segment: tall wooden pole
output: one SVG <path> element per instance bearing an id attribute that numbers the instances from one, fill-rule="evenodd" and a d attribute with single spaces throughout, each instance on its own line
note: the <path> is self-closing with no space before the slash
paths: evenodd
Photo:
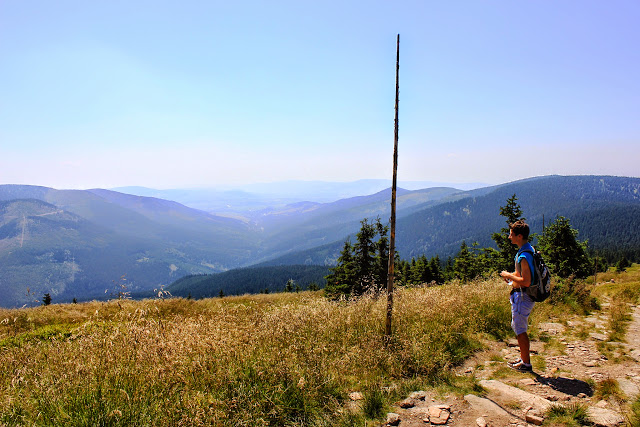
<path id="1" fill-rule="evenodd" d="M 388 338 L 391 334 L 392 313 L 393 305 L 394 271 L 395 243 L 396 219 L 396 200 L 397 178 L 398 148 L 398 117 L 399 95 L 399 49 L 400 37 L 398 33 L 397 38 L 396 73 L 395 113 L 394 126 L 394 142 L 393 165 L 393 173 L 391 203 L 390 234 L 388 271 L 387 294 L 387 312 L 385 333 Z"/>

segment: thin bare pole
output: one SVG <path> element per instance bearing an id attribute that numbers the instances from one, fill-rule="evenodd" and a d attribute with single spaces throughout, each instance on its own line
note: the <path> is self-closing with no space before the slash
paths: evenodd
<path id="1" fill-rule="evenodd" d="M 395 243 L 396 219 L 396 200 L 397 178 L 398 150 L 398 117 L 399 95 L 399 49 L 400 37 L 398 33 L 397 38 L 396 75 L 395 113 L 394 130 L 393 176 L 392 185 L 391 206 L 390 229 L 389 258 L 388 267 L 387 298 L 387 312 L 385 334 L 388 338 L 391 336 L 392 313 L 393 305 L 394 271 Z"/>

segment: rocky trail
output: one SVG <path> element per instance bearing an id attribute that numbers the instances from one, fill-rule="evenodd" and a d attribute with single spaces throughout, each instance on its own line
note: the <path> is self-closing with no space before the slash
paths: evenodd
<path id="1" fill-rule="evenodd" d="M 504 362 L 519 359 L 519 350 L 515 339 L 504 342 L 489 343 L 488 348 L 457 369 L 457 375 L 474 376 L 487 393 L 480 395 L 469 394 L 465 396 L 439 395 L 434 392 L 417 391 L 401 402 L 388 415 L 386 426 L 410 427 L 440 425 L 456 427 L 500 427 L 507 426 L 520 427 L 540 425 L 544 422 L 546 410 L 554 404 L 571 408 L 581 405 L 587 408 L 587 418 L 591 425 L 606 427 L 625 425 L 629 405 L 640 394 L 640 306 L 631 306 L 631 320 L 628 324 L 625 342 L 609 342 L 609 304 L 604 303 L 601 310 L 590 316 L 573 318 L 565 323 L 543 323 L 537 325 L 537 339 L 532 339 L 531 348 L 534 373 L 519 373 L 508 368 Z M 617 384 L 617 393 L 602 397 L 597 394 L 598 384 Z"/>

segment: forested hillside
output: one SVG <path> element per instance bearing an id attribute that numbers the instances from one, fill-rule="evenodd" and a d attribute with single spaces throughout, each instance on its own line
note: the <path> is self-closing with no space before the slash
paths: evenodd
<path id="1" fill-rule="evenodd" d="M 322 266 L 289 265 L 291 266 L 261 267 L 245 268 L 232 270 L 227 272 L 207 275 L 190 275 L 178 280 L 165 289 L 172 295 L 176 296 L 197 298 L 216 297 L 223 295 L 235 295 L 289 291 L 305 290 L 324 287 L 325 283 L 324 277 L 329 273 L 329 268 Z M 292 288 L 285 290 L 288 282 Z"/>
<path id="2" fill-rule="evenodd" d="M 187 207 L 175 202 L 102 190 L 56 190 L 43 187 L 2 185 L 0 191 L 0 305 L 8 306 L 38 303 L 44 293 L 50 293 L 54 302 L 89 299 L 109 294 L 123 275 L 131 292 L 143 292 L 165 286 L 186 275 L 215 273 L 254 265 L 334 265 L 347 238 L 353 239 L 363 218 L 388 220 L 390 191 L 323 204 L 302 203 L 252 214 L 252 221 L 225 218 Z M 439 256 L 443 262 L 458 252 L 463 241 L 471 247 L 475 241 L 482 247 L 493 247 L 492 234 L 505 226 L 499 210 L 506 200 L 515 194 L 532 231 L 538 233 L 559 215 L 569 218 L 581 241 L 588 240 L 588 249 L 606 257 L 612 262 L 624 255 L 631 260 L 640 262 L 640 178 L 585 176 L 550 176 L 530 179 L 466 192 L 450 188 L 433 188 L 413 191 L 399 190 L 396 247 L 402 259 Z"/>
<path id="3" fill-rule="evenodd" d="M 442 260 L 457 253 L 463 241 L 470 245 L 477 241 L 480 247 L 496 247 L 490 236 L 505 225 L 498 211 L 506 200 L 515 194 L 533 233 L 541 233 L 544 222 L 549 223 L 560 215 L 571 219 L 572 226 L 579 231 L 579 240 L 589 240 L 589 248 L 610 256 L 612 260 L 622 255 L 637 260 L 640 246 L 640 215 L 636 215 L 640 207 L 640 179 L 634 178 L 587 176 L 550 176 L 529 179 L 452 195 L 433 205 L 428 205 L 418 211 L 404 215 L 400 211 L 398 216 L 396 238 L 397 249 L 401 257 L 408 259 L 425 255 L 429 258 L 438 254 Z M 317 248 L 279 257 L 264 263 L 266 265 L 283 265 L 294 263 L 320 264 L 336 260 L 347 236 L 342 240 L 329 243 Z M 353 242 L 356 230 L 349 235 Z"/>

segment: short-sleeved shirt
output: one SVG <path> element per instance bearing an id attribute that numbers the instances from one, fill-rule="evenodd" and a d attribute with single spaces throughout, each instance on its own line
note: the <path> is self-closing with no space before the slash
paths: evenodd
<path id="1" fill-rule="evenodd" d="M 533 283 L 535 275 L 535 270 L 533 256 L 534 249 L 531 244 L 527 242 L 519 249 L 515 257 L 515 270 L 521 274 L 520 262 L 521 263 L 523 258 L 527 260 L 528 264 L 531 275 L 531 283 L 529 283 L 529 287 Z"/>

